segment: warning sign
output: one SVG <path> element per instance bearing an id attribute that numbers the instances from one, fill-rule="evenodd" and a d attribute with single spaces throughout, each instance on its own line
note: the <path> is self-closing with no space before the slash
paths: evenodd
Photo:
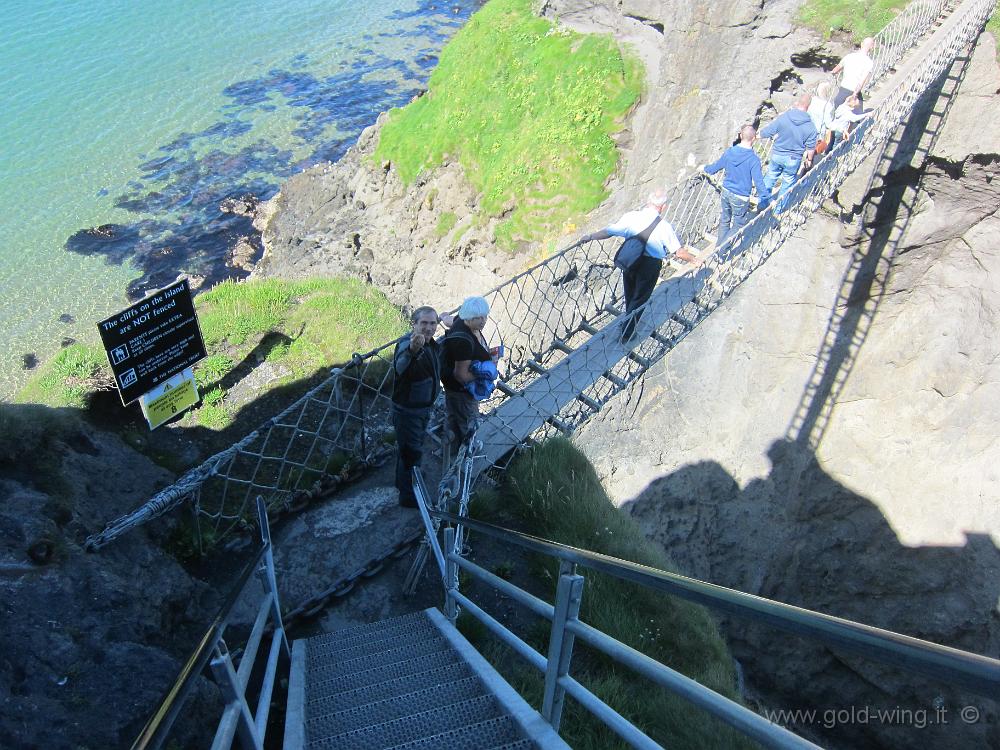
<path id="1" fill-rule="evenodd" d="M 187 278 L 151 295 L 98 324 L 100 333 L 124 404 L 130 403 L 206 356 L 206 352 L 197 321 Z"/>
<path id="2" fill-rule="evenodd" d="M 160 387 L 141 397 L 142 410 L 152 430 L 186 409 L 196 404 L 198 400 L 198 393 L 192 370 L 188 369 L 170 379 Z"/>

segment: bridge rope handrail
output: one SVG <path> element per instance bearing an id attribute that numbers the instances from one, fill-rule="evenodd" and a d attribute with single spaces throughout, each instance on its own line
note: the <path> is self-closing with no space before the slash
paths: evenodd
<path id="1" fill-rule="evenodd" d="M 871 115 L 789 190 L 780 213 L 762 212 L 712 254 L 702 267 L 661 283 L 644 309 L 638 345 L 624 347 L 613 336 L 622 303 L 621 280 L 612 263 L 613 244 L 605 240 L 569 246 L 488 291 L 492 327 L 485 332 L 508 351 L 501 385 L 484 408 L 482 435 L 487 449 L 479 470 L 535 435 L 578 427 L 615 395 L 631 384 L 725 300 L 815 210 L 879 143 L 885 141 L 950 61 L 979 34 L 993 10 L 994 0 L 966 0 L 962 2 L 915 0 L 877 36 L 873 80 L 883 80 L 917 43 L 930 48 L 902 72 Z M 217 540 L 233 529 L 252 525 L 248 511 L 256 494 L 266 494 L 271 510 L 287 507 L 303 494 L 318 490 L 341 458 L 350 457 L 362 464 L 375 464 L 391 450 L 382 438 L 389 432 L 392 340 L 333 369 L 329 377 L 246 437 L 188 472 L 131 513 L 112 522 L 86 540 L 87 549 L 96 550 L 123 533 L 190 501 L 196 517 Z M 664 214 L 684 244 L 699 244 L 718 220 L 718 187 L 696 174 L 672 188 Z M 556 382 L 571 398 L 556 392 Z"/>

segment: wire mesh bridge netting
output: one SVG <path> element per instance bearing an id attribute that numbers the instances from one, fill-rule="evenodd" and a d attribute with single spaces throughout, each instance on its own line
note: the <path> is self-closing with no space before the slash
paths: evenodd
<path id="1" fill-rule="evenodd" d="M 647 303 L 638 310 L 637 336 L 622 343 L 623 305 L 622 279 L 612 263 L 617 240 L 594 241 L 565 249 L 485 294 L 491 309 L 486 339 L 506 347 L 498 389 L 482 405 L 475 473 L 504 460 L 517 446 L 551 433 L 572 431 L 633 383 L 686 336 L 768 258 L 907 117 L 920 97 L 976 39 L 994 10 L 994 0 L 915 1 L 875 38 L 873 112 L 794 184 L 773 209 L 760 211 L 744 228 L 717 246 L 709 233 L 719 221 L 719 187 L 699 174 L 672 187 L 664 214 L 682 242 L 701 252 L 702 265 L 677 269 L 665 263 L 663 277 Z M 126 531 L 182 505 L 189 505 L 203 537 L 218 541 L 234 531 L 253 528 L 254 497 L 263 495 L 272 514 L 306 504 L 310 497 L 350 480 L 359 470 L 380 464 L 395 451 L 391 439 L 391 363 L 395 340 L 333 369 L 327 379 L 246 437 L 183 475 L 178 481 L 87 540 L 87 549 L 98 549 Z"/>

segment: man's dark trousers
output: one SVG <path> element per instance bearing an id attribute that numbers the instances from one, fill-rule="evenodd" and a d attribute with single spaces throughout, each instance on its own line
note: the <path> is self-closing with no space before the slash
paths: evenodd
<path id="1" fill-rule="evenodd" d="M 631 313 L 646 302 L 649 298 L 657 283 L 662 263 L 662 259 L 652 257 L 645 253 L 629 269 L 623 272 L 623 279 L 626 308 L 626 313 Z M 643 311 L 638 311 L 628 317 L 625 324 L 622 335 L 622 341 L 630 340 Z"/>
<path id="2" fill-rule="evenodd" d="M 412 507 L 417 506 L 412 484 L 412 469 L 421 464 L 426 431 L 432 407 L 407 408 L 394 403 L 392 409 L 393 422 L 396 434 L 397 446 L 396 476 L 395 483 L 399 493 L 399 501 L 401 505 Z"/>

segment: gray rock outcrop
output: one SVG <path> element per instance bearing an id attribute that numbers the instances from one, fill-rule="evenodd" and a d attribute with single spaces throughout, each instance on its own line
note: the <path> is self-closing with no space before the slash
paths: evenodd
<path id="1" fill-rule="evenodd" d="M 206 614 L 217 601 L 141 530 L 135 531 L 96 555 L 83 552 L 82 541 L 103 520 L 131 510 L 136 498 L 149 496 L 169 481 L 169 474 L 110 434 L 97 432 L 81 423 L 60 440 L 54 451 L 60 457 L 48 474 L 61 474 L 69 488 L 65 495 L 36 489 L 23 479 L 9 478 L 9 466 L 0 466 L 0 649 L 0 746 L 7 748 L 105 748 L 128 746 L 159 703 L 207 623 Z M 219 691 L 206 683 L 203 696 L 189 707 L 189 718 L 210 705 Z M 44 407 L 33 407 L 40 418 Z"/>

